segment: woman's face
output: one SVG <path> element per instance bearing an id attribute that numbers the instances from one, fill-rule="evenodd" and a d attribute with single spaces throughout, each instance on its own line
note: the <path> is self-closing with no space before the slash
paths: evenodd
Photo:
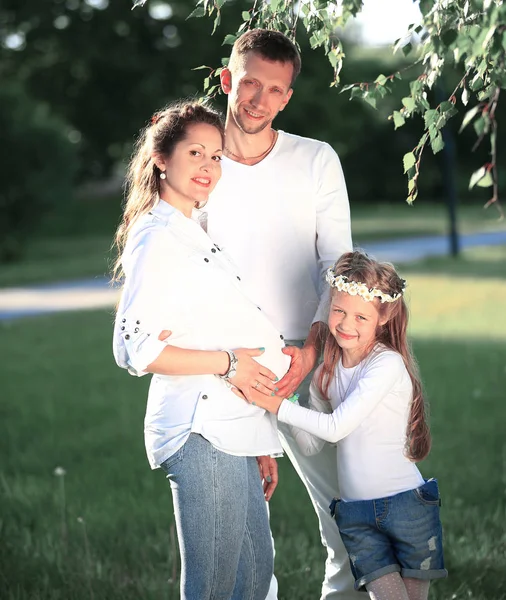
<path id="1" fill-rule="evenodd" d="M 196 203 L 205 203 L 221 176 L 222 138 L 219 129 L 209 124 L 200 123 L 187 126 L 185 138 L 176 144 L 170 158 L 161 157 L 156 162 L 157 166 L 166 173 L 166 179 L 161 179 L 161 198 L 182 212 L 189 218 Z"/>

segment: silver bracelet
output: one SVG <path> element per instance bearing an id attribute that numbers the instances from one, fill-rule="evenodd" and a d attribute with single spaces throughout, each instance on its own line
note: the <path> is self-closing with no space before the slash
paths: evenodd
<path id="1" fill-rule="evenodd" d="M 219 375 L 220 378 L 227 380 L 234 377 L 237 372 L 237 368 L 238 360 L 235 354 L 232 350 L 223 350 L 228 354 L 229 358 L 229 366 L 227 372 L 223 375 Z"/>

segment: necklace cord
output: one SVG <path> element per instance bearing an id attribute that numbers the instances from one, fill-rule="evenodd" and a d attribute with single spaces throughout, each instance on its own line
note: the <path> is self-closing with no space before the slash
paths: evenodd
<path id="1" fill-rule="evenodd" d="M 225 147 L 225 151 L 230 154 L 234 156 L 240 160 L 246 161 L 253 160 L 260 158 L 269 153 L 273 148 L 276 142 L 277 138 L 277 133 L 275 129 L 271 129 L 272 135 L 272 139 L 271 143 L 267 149 L 260 154 L 256 156 L 248 157 L 243 156 L 235 153 L 226 146 Z"/>

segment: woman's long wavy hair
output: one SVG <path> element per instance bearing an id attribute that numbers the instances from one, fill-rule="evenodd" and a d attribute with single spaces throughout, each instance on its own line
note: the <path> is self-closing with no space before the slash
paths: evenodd
<path id="1" fill-rule="evenodd" d="M 154 114 L 147 126 L 143 128 L 135 144 L 133 153 L 127 171 L 125 186 L 125 199 L 122 220 L 116 232 L 114 242 L 117 255 L 112 271 L 113 281 L 119 281 L 123 275 L 121 258 L 129 233 L 137 220 L 152 209 L 157 202 L 160 192 L 160 171 L 155 163 L 154 156 L 170 157 L 177 143 L 185 139 L 188 126 L 196 124 L 210 124 L 218 129 L 224 142 L 224 124 L 221 114 L 208 105 L 194 100 L 172 103 Z"/>
<path id="2" fill-rule="evenodd" d="M 414 462 L 423 460 L 429 453 L 431 445 L 431 438 L 428 424 L 426 404 L 424 398 L 417 364 L 407 338 L 408 310 L 403 297 L 391 303 L 380 303 L 379 299 L 373 300 L 379 311 L 380 319 L 386 317 L 388 321 L 382 326 L 378 326 L 376 341 L 401 355 L 412 382 L 413 393 L 406 435 L 406 456 Z M 402 291 L 404 283 L 390 263 L 375 261 L 359 250 L 343 254 L 334 266 L 333 271 L 336 276 L 344 274 L 349 280 L 364 283 L 370 288 L 376 288 L 387 294 L 394 295 Z M 334 336 L 328 330 L 325 342 L 323 356 L 323 364 L 317 384 L 324 397 L 328 399 L 328 390 L 335 373 L 341 354 L 341 350 Z"/>

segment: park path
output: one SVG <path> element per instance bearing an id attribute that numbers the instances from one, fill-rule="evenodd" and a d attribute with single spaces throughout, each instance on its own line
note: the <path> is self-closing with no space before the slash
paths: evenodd
<path id="1" fill-rule="evenodd" d="M 92 279 L 10 288 L 0 288 L 0 321 L 35 315 L 66 311 L 87 310 L 113 307 L 118 298 L 118 289 L 112 288 L 107 277 L 97 277 Z M 365 244 L 365 250 L 379 260 L 386 260 L 396 263 L 414 262 L 432 256 L 449 254 L 449 240 L 447 236 L 426 236 L 374 242 Z M 460 244 L 462 249 L 475 246 L 506 245 L 506 230 L 460 235 Z"/>

